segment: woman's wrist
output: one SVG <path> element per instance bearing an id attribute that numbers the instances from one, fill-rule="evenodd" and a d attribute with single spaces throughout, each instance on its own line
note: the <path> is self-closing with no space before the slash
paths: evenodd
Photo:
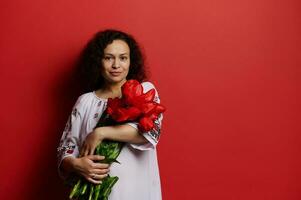
<path id="1" fill-rule="evenodd" d="M 63 159 L 61 167 L 62 167 L 63 171 L 69 174 L 69 173 L 74 172 L 76 168 L 76 164 L 77 158 L 73 157 L 74 156 L 71 156 L 67 157 Z"/>
<path id="2" fill-rule="evenodd" d="M 103 140 L 106 139 L 106 133 L 104 127 L 98 127 L 94 130 L 98 137 L 101 142 Z"/>

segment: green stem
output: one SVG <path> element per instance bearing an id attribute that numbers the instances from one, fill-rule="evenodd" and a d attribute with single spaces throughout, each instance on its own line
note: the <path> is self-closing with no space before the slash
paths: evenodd
<path id="1" fill-rule="evenodd" d="M 95 198 L 93 199 L 97 200 L 100 194 L 100 190 L 102 185 L 100 184 L 98 184 L 95 188 Z"/>
<path id="2" fill-rule="evenodd" d="M 86 183 L 85 183 L 82 188 L 81 191 L 81 195 L 85 194 L 85 193 L 87 189 L 88 184 Z"/>
<path id="3" fill-rule="evenodd" d="M 79 187 L 81 183 L 81 179 L 79 179 L 75 186 L 73 188 L 69 196 L 69 199 L 72 199 L 77 192 Z"/>
<path id="4" fill-rule="evenodd" d="M 93 195 L 94 191 L 94 184 L 89 185 L 91 186 L 90 189 L 90 191 L 89 200 L 92 200 Z"/>

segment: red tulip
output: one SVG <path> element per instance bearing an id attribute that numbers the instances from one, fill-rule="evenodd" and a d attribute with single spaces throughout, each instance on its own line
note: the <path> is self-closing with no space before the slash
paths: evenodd
<path id="1" fill-rule="evenodd" d="M 121 89 L 122 89 L 122 98 L 108 98 L 108 104 L 107 111 L 110 116 L 117 122 L 134 121 L 139 121 L 139 128 L 143 131 L 148 131 L 154 128 L 154 120 L 157 119 L 159 114 L 165 111 L 165 108 L 161 104 L 154 102 L 155 94 L 155 89 L 152 89 L 145 93 L 143 93 L 143 88 L 141 84 L 136 80 L 129 80 L 124 83 Z"/>
<path id="2" fill-rule="evenodd" d="M 151 118 L 146 117 L 142 117 L 139 121 L 139 125 L 142 132 L 150 131 L 150 130 L 154 128 L 154 124 L 153 120 L 149 119 Z"/>
<path id="3" fill-rule="evenodd" d="M 133 105 L 134 102 L 137 96 L 141 96 L 139 95 L 143 94 L 143 88 L 141 84 L 136 80 L 129 80 L 125 82 L 122 87 L 122 97 L 127 105 Z"/>
<path id="4" fill-rule="evenodd" d="M 108 114 L 113 115 L 114 111 L 115 111 L 119 108 L 122 107 L 122 102 L 120 98 L 113 98 L 115 99 L 110 98 L 108 99 L 107 112 Z"/>

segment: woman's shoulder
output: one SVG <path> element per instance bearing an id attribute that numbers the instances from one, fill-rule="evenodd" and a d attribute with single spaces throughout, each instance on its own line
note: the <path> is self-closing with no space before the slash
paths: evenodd
<path id="1" fill-rule="evenodd" d="M 78 97 L 77 102 L 79 103 L 83 103 L 92 99 L 93 95 L 93 92 L 87 92 L 82 94 Z"/>
<path id="2" fill-rule="evenodd" d="M 143 85 L 144 91 L 146 90 L 147 91 L 153 88 L 156 89 L 154 83 L 148 80 L 146 81 L 141 82 L 142 87 Z"/>
<path id="3" fill-rule="evenodd" d="M 154 100 L 159 103 L 160 103 L 160 98 L 157 90 L 153 82 L 149 81 L 145 81 L 140 84 L 143 86 L 143 92 L 145 93 L 152 89 L 156 90 L 155 91 L 155 98 Z"/>
<path id="4" fill-rule="evenodd" d="M 80 111 L 84 112 L 84 110 L 88 109 L 86 108 L 92 105 L 92 102 L 96 100 L 95 96 L 94 98 L 94 93 L 92 92 L 87 92 L 82 94 L 77 98 L 77 100 L 74 106 L 75 107 Z"/>

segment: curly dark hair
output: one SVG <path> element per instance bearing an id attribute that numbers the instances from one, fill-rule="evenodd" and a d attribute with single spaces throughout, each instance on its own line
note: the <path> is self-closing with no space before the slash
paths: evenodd
<path id="1" fill-rule="evenodd" d="M 101 61 L 104 55 L 104 49 L 116 39 L 122 40 L 128 44 L 130 51 L 130 61 L 129 72 L 126 79 L 135 79 L 140 82 L 145 81 L 148 77 L 145 65 L 145 58 L 139 45 L 135 39 L 131 35 L 126 33 L 119 30 L 111 29 L 107 29 L 102 31 L 97 32 L 94 36 L 86 45 L 84 49 L 81 54 L 79 62 L 79 67 L 82 75 L 84 75 L 84 90 L 89 91 L 96 90 L 103 87 L 105 79 L 102 76 L 100 72 L 102 65 Z"/>

